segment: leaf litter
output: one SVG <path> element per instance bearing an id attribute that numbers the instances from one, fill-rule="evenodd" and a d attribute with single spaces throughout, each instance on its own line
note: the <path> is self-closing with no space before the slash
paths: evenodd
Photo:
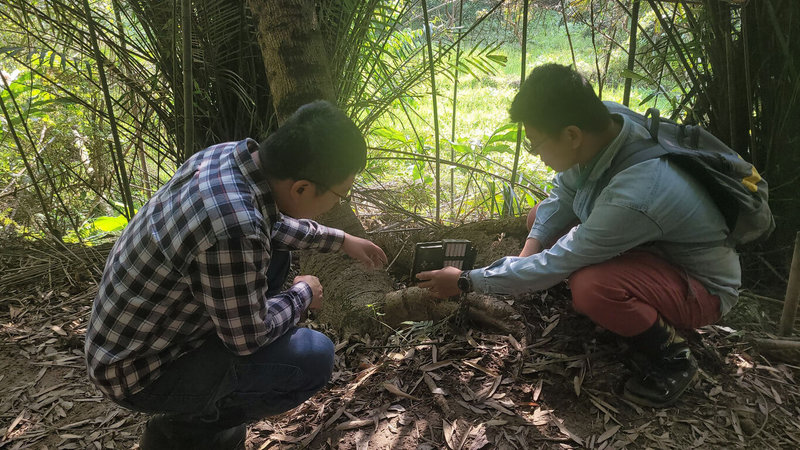
<path id="1" fill-rule="evenodd" d="M 337 359 L 330 386 L 290 412 L 250 424 L 247 449 L 317 448 L 378 449 L 598 448 L 797 448 L 800 444 L 800 396 L 797 364 L 767 359 L 752 346 L 753 339 L 767 335 L 759 330 L 739 330 L 734 323 L 705 327 L 688 339 L 703 371 L 697 381 L 673 407 L 660 410 L 633 405 L 619 395 L 620 378 L 624 373 L 615 340 L 570 309 L 568 290 L 562 285 L 543 293 L 515 299 L 514 305 L 528 329 L 515 336 L 487 329 L 432 326 L 417 326 L 411 337 L 381 339 L 353 334 L 338 336 L 313 322 L 308 324 L 334 337 Z M 125 410 L 104 399 L 86 378 L 82 351 L 86 322 L 96 286 L 87 274 L 103 266 L 82 253 L 83 262 L 73 265 L 74 251 L 65 256 L 51 250 L 19 252 L 16 260 L 4 254 L 0 261 L 0 387 L 0 449 L 40 448 L 45 449 L 135 448 L 146 416 Z"/>

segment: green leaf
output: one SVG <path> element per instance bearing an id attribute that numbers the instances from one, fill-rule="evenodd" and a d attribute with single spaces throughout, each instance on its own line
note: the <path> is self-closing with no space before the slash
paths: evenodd
<path id="1" fill-rule="evenodd" d="M 637 73 L 631 70 L 627 69 L 623 69 L 619 74 L 624 78 L 629 78 L 635 81 L 640 81 L 649 84 L 656 84 L 656 82 L 650 78 L 646 76 Z"/>
<path id="2" fill-rule="evenodd" d="M 463 154 L 468 154 L 472 153 L 472 149 L 470 145 L 466 144 L 456 143 L 451 143 L 452 148 L 456 153 Z"/>
<path id="3" fill-rule="evenodd" d="M 639 102 L 639 106 L 640 106 L 647 103 L 648 102 L 658 93 L 657 91 L 653 91 Z"/>
<path id="4" fill-rule="evenodd" d="M 395 141 L 406 143 L 410 142 L 410 139 L 402 132 L 398 130 L 392 128 L 386 127 L 378 127 L 380 128 L 375 128 L 372 132 L 373 135 Z"/>
<path id="5" fill-rule="evenodd" d="M 516 149 L 507 144 L 501 144 L 499 145 L 492 145 L 483 147 L 483 148 L 481 153 L 485 155 L 489 153 L 501 153 L 514 154 Z"/>
<path id="6" fill-rule="evenodd" d="M 518 125 L 515 123 L 507 123 L 499 128 L 493 132 L 492 136 L 488 139 L 485 145 L 488 146 L 494 143 L 499 142 L 512 142 L 516 143 L 518 130 Z"/>
<path id="7" fill-rule="evenodd" d="M 106 232 L 113 232 L 123 230 L 129 221 L 123 216 L 121 215 L 119 216 L 105 216 L 99 217 L 92 222 L 93 226 L 99 230 Z"/>
<path id="8" fill-rule="evenodd" d="M 488 53 L 487 58 L 504 67 L 507 63 L 508 59 L 506 55 L 498 54 L 489 54 Z"/>

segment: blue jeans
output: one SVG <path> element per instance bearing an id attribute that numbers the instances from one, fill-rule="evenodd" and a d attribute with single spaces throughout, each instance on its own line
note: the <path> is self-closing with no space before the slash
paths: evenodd
<path id="1" fill-rule="evenodd" d="M 160 413 L 179 423 L 211 435 L 247 422 L 278 414 L 296 407 L 325 386 L 331 377 L 333 367 L 334 347 L 330 339 L 323 334 L 306 328 L 293 328 L 275 341 L 250 355 L 240 356 L 229 351 L 213 332 L 202 346 L 183 355 L 168 366 L 156 380 L 139 392 L 117 403 L 127 408 L 150 414 Z M 270 285 L 279 289 L 288 272 L 288 264 L 271 264 L 268 274 Z"/>
<path id="2" fill-rule="evenodd" d="M 211 337 L 199 348 L 180 357 L 155 381 L 139 392 L 120 402 L 122 406 L 145 413 L 162 413 L 177 421 L 197 424 L 207 431 L 221 431 L 251 421 L 278 414 L 296 407 L 326 385 L 332 373 L 334 350 L 333 343 L 324 334 L 304 328 L 296 328 L 252 355 L 239 356 L 230 352 L 216 336 Z"/>

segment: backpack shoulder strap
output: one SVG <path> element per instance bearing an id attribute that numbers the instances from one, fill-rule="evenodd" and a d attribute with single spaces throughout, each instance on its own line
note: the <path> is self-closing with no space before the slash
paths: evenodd
<path id="1" fill-rule="evenodd" d="M 621 147 L 614 157 L 609 167 L 601 177 L 599 185 L 604 187 L 618 173 L 634 165 L 644 161 L 661 157 L 669 153 L 665 148 L 649 139 L 642 139 Z"/>
<path id="2" fill-rule="evenodd" d="M 652 107 L 647 109 L 644 115 L 638 113 L 625 106 L 614 102 L 608 101 L 604 102 L 610 113 L 617 114 L 629 117 L 634 122 L 644 126 L 648 131 L 653 142 L 658 142 L 659 128 L 662 120 L 668 121 L 665 119 L 661 119 L 660 112 L 657 108 Z"/>

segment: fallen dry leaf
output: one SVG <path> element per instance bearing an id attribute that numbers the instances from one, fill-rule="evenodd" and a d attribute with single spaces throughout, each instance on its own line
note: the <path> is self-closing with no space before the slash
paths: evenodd
<path id="1" fill-rule="evenodd" d="M 513 416 L 516 415 L 514 412 L 501 405 L 499 402 L 492 400 L 488 400 L 484 402 L 484 404 L 505 414 Z"/>
<path id="2" fill-rule="evenodd" d="M 338 424 L 335 429 L 340 431 L 343 430 L 347 430 L 364 427 L 370 425 L 374 425 L 375 421 L 374 419 L 355 419 L 357 420 L 352 420 Z"/>
<path id="3" fill-rule="evenodd" d="M 560 319 L 556 319 L 547 326 L 543 331 L 541 337 L 545 337 L 557 326 L 560 321 Z"/>
<path id="4" fill-rule="evenodd" d="M 446 420 L 444 419 L 442 420 L 443 426 L 443 432 L 446 445 L 452 450 L 456 450 L 456 445 L 454 439 L 454 426 Z"/>
<path id="5" fill-rule="evenodd" d="M 421 366 L 420 366 L 419 370 L 425 372 L 436 370 L 451 365 L 453 361 L 451 360 L 446 360 L 442 361 L 428 364 Z"/>
<path id="6" fill-rule="evenodd" d="M 620 425 L 614 425 L 606 430 L 605 432 L 598 437 L 596 443 L 601 443 L 608 439 L 618 432 L 621 427 Z"/>
<path id="7" fill-rule="evenodd" d="M 468 366 L 478 370 L 492 377 L 496 377 L 499 376 L 498 372 L 494 370 L 484 367 L 471 360 L 464 360 L 463 363 Z M 480 358 L 476 359 L 479 360 Z"/>
<path id="8" fill-rule="evenodd" d="M 508 422 L 507 420 L 497 419 L 493 419 L 488 421 L 484 423 L 488 426 L 502 426 L 507 424 Z"/>
<path id="9" fill-rule="evenodd" d="M 395 385 L 389 382 L 384 382 L 382 385 L 386 390 L 395 395 L 405 398 L 413 400 L 419 400 L 418 398 L 412 395 L 408 394 Z"/>

